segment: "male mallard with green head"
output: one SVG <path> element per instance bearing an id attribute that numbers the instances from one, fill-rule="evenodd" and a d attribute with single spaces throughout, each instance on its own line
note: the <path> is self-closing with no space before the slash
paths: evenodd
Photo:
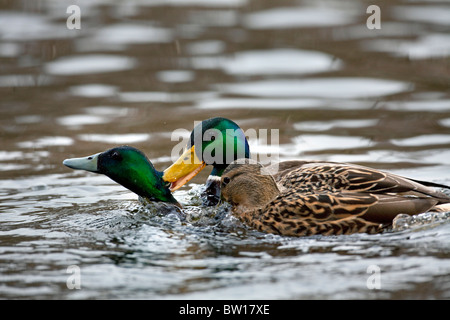
<path id="1" fill-rule="evenodd" d="M 78 170 L 84 170 L 105 175 L 148 201 L 157 201 L 171 203 L 181 208 L 181 206 L 173 196 L 168 188 L 169 184 L 162 179 L 163 173 L 156 170 L 153 165 L 144 154 L 143 152 L 133 147 L 127 146 L 122 146 L 110 149 L 104 152 L 95 154 L 87 157 L 67 159 L 63 161 L 63 164 L 70 168 Z"/>
<path id="2" fill-rule="evenodd" d="M 450 203 L 450 196 L 435 190 L 430 187 L 449 187 L 427 182 L 420 182 L 393 174 L 362 166 L 347 164 L 299 161 L 288 161 L 277 164 L 278 172 L 272 176 L 270 167 L 264 168 L 259 164 L 247 159 L 233 162 L 224 171 L 221 178 L 221 187 L 222 197 L 232 204 L 234 214 L 243 222 L 259 231 L 289 236 L 303 236 L 319 234 L 328 235 L 350 234 L 359 232 L 380 233 L 400 213 L 413 215 L 425 212 L 431 209 L 439 209 L 442 205 Z"/>
<path id="3" fill-rule="evenodd" d="M 220 200 L 220 177 L 227 166 L 233 161 L 240 158 L 250 158 L 250 152 L 248 142 L 244 133 L 240 127 L 234 122 L 226 118 L 216 117 L 201 122 L 192 130 L 186 150 L 171 166 L 164 171 L 163 180 L 171 182 L 170 191 L 176 190 L 185 184 L 201 171 L 207 165 L 211 165 L 213 168 L 206 182 L 206 188 L 202 195 L 204 199 L 204 204 L 209 206 L 218 204 Z"/>

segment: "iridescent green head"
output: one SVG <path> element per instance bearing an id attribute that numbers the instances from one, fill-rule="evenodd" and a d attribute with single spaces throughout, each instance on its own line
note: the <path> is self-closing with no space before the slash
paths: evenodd
<path id="1" fill-rule="evenodd" d="M 244 133 L 240 127 L 233 121 L 229 119 L 220 117 L 216 117 L 203 121 L 195 127 L 191 133 L 188 148 L 196 146 L 195 151 L 198 157 L 208 164 L 213 166 L 213 170 L 212 174 L 219 176 L 223 173 L 224 169 L 232 162 L 237 159 L 250 157 L 250 152 L 248 142 Z"/>
<path id="2" fill-rule="evenodd" d="M 176 200 L 170 192 L 168 183 L 164 182 L 162 178 L 162 172 L 157 171 L 145 155 L 138 149 L 128 146 L 120 146 L 88 157 L 67 159 L 63 161 L 63 164 L 70 168 L 84 170 L 105 175 L 140 196 L 150 201 L 157 201 L 173 203 L 179 207 L 182 207 Z"/>
<path id="3" fill-rule="evenodd" d="M 236 123 L 231 120 L 220 117 L 216 117 L 203 121 L 196 125 L 191 133 L 190 138 L 185 153 L 182 154 L 177 161 L 164 171 L 164 180 L 171 182 L 171 190 L 176 190 L 186 183 L 196 175 L 207 165 L 212 165 L 213 169 L 206 183 L 206 188 L 204 194 L 206 200 L 203 204 L 210 205 L 214 205 L 218 203 L 220 199 L 220 177 L 227 166 L 234 161 L 241 158 L 250 158 L 250 154 L 249 145 L 244 132 Z"/>

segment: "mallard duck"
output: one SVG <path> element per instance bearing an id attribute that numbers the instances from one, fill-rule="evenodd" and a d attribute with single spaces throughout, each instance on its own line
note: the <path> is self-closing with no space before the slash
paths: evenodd
<path id="1" fill-rule="evenodd" d="M 87 157 L 67 159 L 63 161 L 64 165 L 70 168 L 84 170 L 105 175 L 138 195 L 148 201 L 158 201 L 171 203 L 181 208 L 181 206 L 173 196 L 168 187 L 170 185 L 162 179 L 163 173 L 156 170 L 143 152 L 133 147 L 127 146 L 122 146 L 107 150 L 107 151 L 95 154 Z"/>
<path id="2" fill-rule="evenodd" d="M 429 182 L 421 182 L 374 169 L 357 165 L 326 162 L 288 161 L 276 164 L 279 172 L 273 173 L 273 167 L 264 168 L 259 164 L 246 159 L 233 162 L 224 171 L 221 178 L 221 192 L 223 199 L 232 204 L 232 211 L 242 222 L 262 232 L 291 236 L 303 236 L 319 234 L 330 235 L 349 234 L 361 232 L 370 233 L 380 233 L 400 213 L 413 215 L 442 207 L 450 202 L 449 196 L 430 187 L 450 187 Z"/>
<path id="3" fill-rule="evenodd" d="M 233 161 L 240 158 L 250 158 L 250 152 L 248 142 L 244 133 L 240 127 L 233 121 L 222 117 L 217 117 L 202 121 L 197 125 L 190 134 L 190 138 L 185 152 L 168 168 L 164 171 L 163 180 L 171 182 L 170 191 L 176 190 L 188 182 L 196 175 L 207 165 L 212 165 L 212 170 L 205 184 L 206 188 L 202 195 L 205 205 L 216 205 L 220 199 L 220 177 L 227 166 Z"/>

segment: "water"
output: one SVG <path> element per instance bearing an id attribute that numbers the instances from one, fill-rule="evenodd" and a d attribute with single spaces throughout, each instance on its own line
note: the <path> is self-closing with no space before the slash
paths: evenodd
<path id="1" fill-rule="evenodd" d="M 279 145 L 255 139 L 249 142 L 254 153 L 277 152 L 280 160 L 300 158 L 352 162 L 387 170 L 413 178 L 450 184 L 450 150 L 449 5 L 444 2 L 391 1 L 381 2 L 381 30 L 368 30 L 366 4 L 353 1 L 211 1 L 128 1 L 120 5 L 104 1 L 77 1 L 82 13 L 80 30 L 69 30 L 66 25 L 68 1 L 34 1 L 0 3 L 0 135 L 0 297 L 8 299 L 89 299 L 108 298 L 193 299 L 359 299 L 450 298 L 450 225 L 444 213 L 438 221 L 425 216 L 418 225 L 417 219 L 393 232 L 376 235 L 292 238 L 264 234 L 248 229 L 229 214 L 227 205 L 202 209 L 198 195 L 208 174 L 207 168 L 190 185 L 175 192 L 175 196 L 185 207 L 184 216 L 162 204 L 143 205 L 132 193 L 103 176 L 68 169 L 60 163 L 66 158 L 90 155 L 124 143 L 141 148 L 161 171 L 171 163 L 171 151 L 181 140 L 171 140 L 174 129 L 192 130 L 194 122 L 215 116 L 229 117 L 246 129 L 279 129 Z M 74 288 L 74 270 L 79 270 L 79 289 Z"/>

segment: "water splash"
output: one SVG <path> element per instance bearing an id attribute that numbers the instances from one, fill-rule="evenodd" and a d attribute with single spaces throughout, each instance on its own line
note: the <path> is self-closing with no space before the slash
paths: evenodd
<path id="1" fill-rule="evenodd" d="M 394 219 L 392 229 L 394 231 L 399 231 L 411 229 L 426 228 L 431 228 L 444 223 L 448 223 L 450 220 L 450 212 L 427 212 L 418 215 L 410 216 L 406 214 L 400 214 Z"/>

